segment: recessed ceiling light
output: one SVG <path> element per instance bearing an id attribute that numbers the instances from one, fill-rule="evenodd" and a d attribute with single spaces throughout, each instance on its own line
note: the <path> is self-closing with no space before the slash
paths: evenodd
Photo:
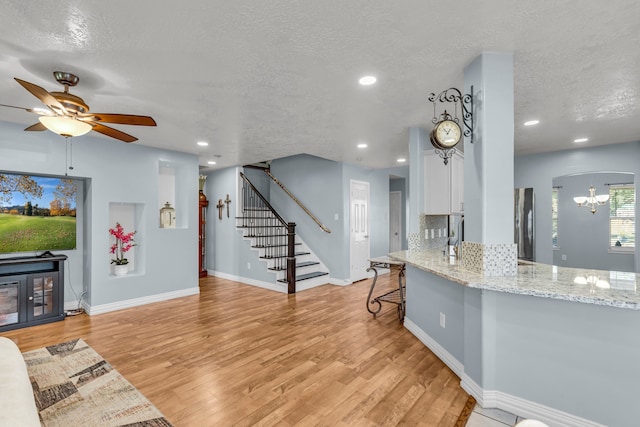
<path id="1" fill-rule="evenodd" d="M 357 146 L 357 148 L 364 149 L 362 148 L 367 148 L 368 146 L 368 144 L 364 143 L 359 143 Z"/>
<path id="2" fill-rule="evenodd" d="M 580 143 L 587 142 L 588 140 L 588 138 L 579 138 L 574 140 L 575 143 Z"/>
<path id="3" fill-rule="evenodd" d="M 209 143 L 204 141 L 201 141 L 197 142 L 197 145 L 202 146 L 208 146 L 209 144 Z"/>
<path id="4" fill-rule="evenodd" d="M 524 125 L 527 126 L 532 126 L 538 124 L 539 124 L 539 120 L 532 120 L 524 122 Z"/>
<path id="5" fill-rule="evenodd" d="M 359 83 L 362 85 L 366 86 L 374 84 L 377 80 L 375 76 L 364 76 L 359 79 Z"/>
<path id="6" fill-rule="evenodd" d="M 402 163 L 406 162 L 406 159 L 404 158 L 398 158 L 397 161 L 398 163 Z"/>
<path id="7" fill-rule="evenodd" d="M 214 165 L 217 163 L 214 161 L 208 161 L 207 163 L 210 165 Z"/>

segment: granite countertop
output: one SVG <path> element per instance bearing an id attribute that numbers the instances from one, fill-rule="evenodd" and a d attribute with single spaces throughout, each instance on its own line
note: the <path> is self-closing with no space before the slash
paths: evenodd
<path id="1" fill-rule="evenodd" d="M 388 254 L 390 258 L 405 262 L 406 264 L 431 273 L 468 287 L 517 294 L 623 308 L 640 310 L 640 274 L 633 273 L 562 267 L 532 262 L 523 262 L 518 267 L 518 276 L 502 277 L 484 276 L 483 274 L 465 269 L 456 258 L 443 255 L 443 250 L 422 250 L 420 251 L 401 251 Z"/>

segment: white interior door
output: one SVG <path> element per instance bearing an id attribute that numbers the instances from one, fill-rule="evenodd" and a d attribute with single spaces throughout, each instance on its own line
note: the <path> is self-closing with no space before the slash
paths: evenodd
<path id="1" fill-rule="evenodd" d="M 401 250 L 401 191 L 391 191 L 389 194 L 389 252 L 396 252 Z"/>
<path id="2" fill-rule="evenodd" d="M 366 270 L 369 266 L 370 249 L 369 232 L 369 182 L 350 180 L 350 277 L 352 281 L 362 280 L 368 276 Z"/>

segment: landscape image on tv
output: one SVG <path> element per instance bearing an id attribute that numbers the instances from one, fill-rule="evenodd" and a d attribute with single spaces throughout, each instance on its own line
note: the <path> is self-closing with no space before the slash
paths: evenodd
<path id="1" fill-rule="evenodd" d="M 0 253 L 47 251 L 76 249 L 76 183 L 70 179 L 30 175 L 10 174 L 0 172 Z"/>

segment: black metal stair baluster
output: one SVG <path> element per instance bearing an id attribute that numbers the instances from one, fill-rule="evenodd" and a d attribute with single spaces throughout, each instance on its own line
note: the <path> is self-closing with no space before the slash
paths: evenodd
<path id="1" fill-rule="evenodd" d="M 246 235 L 254 239 L 256 247 L 263 252 L 263 259 L 270 260 L 269 264 L 274 271 L 285 271 L 288 285 L 287 293 L 295 293 L 295 224 L 286 222 L 273 208 L 269 203 L 258 191 L 241 171 L 240 175 L 243 180 L 243 210 L 242 224 L 247 231 Z"/>

